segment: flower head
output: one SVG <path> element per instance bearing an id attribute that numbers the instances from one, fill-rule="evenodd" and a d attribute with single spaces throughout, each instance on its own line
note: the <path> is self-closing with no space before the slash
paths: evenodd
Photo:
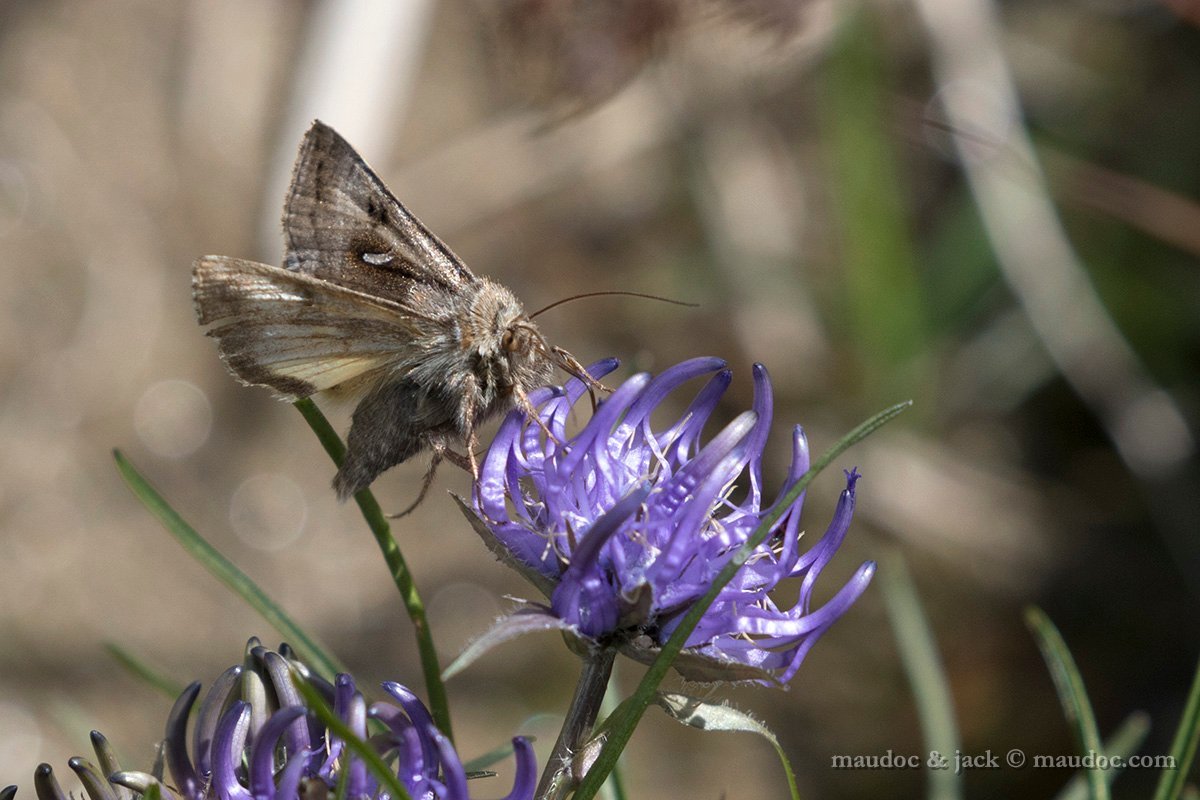
<path id="1" fill-rule="evenodd" d="M 187 745 L 188 720 L 200 692 L 200 683 L 193 683 L 182 692 L 170 713 L 160 751 L 171 780 L 164 781 L 160 762 L 152 773 L 119 771 L 99 733 L 92 733 L 103 771 L 78 758 L 68 763 L 80 776 L 91 800 L 129 800 L 157 785 L 164 800 L 318 800 L 335 797 L 344 783 L 345 796 L 352 800 L 389 799 L 386 789 L 351 750 L 310 712 L 292 681 L 293 671 L 299 672 L 359 739 L 368 740 L 393 767 L 399 782 L 414 800 L 469 800 L 465 770 L 450 741 L 437 730 L 425 705 L 403 685 L 389 682 L 382 685 L 393 701 L 368 704 L 349 675 L 339 674 L 332 685 L 309 671 L 284 645 L 278 653 L 250 640 L 245 663 L 228 668 L 211 686 L 193 717 L 191 748 Z M 512 740 L 517 763 L 514 787 L 505 800 L 531 800 L 537 771 L 530 742 L 519 737 Z M 39 800 L 67 800 L 45 763 L 36 770 L 35 786 Z M 382 722 L 383 732 L 369 735 L 368 719 Z"/>
<path id="2" fill-rule="evenodd" d="M 551 604 L 542 613 L 557 620 L 557 626 L 595 642 L 613 644 L 642 661 L 653 656 L 723 567 L 810 466 L 803 430 L 794 428 L 792 465 L 775 502 L 763 502 L 762 459 L 772 417 L 772 395 L 766 368 L 754 365 L 754 405 L 705 443 L 701 432 L 732 378 L 723 361 L 709 358 L 685 361 L 654 377 L 635 374 L 604 400 L 581 432 L 568 438 L 566 418 L 587 388 L 576 378 L 560 390 L 547 388 L 530 395 L 542 425 L 531 424 L 519 411 L 506 417 L 484 460 L 475 494 L 476 529 L 491 538 L 490 545 L 546 592 Z M 852 605 L 870 582 L 875 564 L 865 562 L 833 598 L 818 609 L 811 608 L 815 580 L 840 546 L 852 517 L 858 473 L 851 471 L 828 530 L 814 546 L 802 552 L 799 527 L 803 495 L 786 507 L 768 536 L 720 594 L 691 635 L 676 668 L 697 680 L 731 679 L 789 680 L 814 642 Z M 662 428 L 650 419 L 664 399 L 687 380 L 711 375 L 680 419 Z M 788 606 L 771 597 L 771 591 L 788 578 L 800 579 L 798 600 Z M 616 361 L 604 361 L 588 369 L 596 379 L 616 368 Z"/>

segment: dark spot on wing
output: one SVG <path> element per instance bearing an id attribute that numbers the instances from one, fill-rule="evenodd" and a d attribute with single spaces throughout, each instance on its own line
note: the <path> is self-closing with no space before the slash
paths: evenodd
<path id="1" fill-rule="evenodd" d="M 374 197 L 368 197 L 366 210 L 369 217 L 380 225 L 388 226 L 390 218 L 385 204 L 381 203 Z"/>

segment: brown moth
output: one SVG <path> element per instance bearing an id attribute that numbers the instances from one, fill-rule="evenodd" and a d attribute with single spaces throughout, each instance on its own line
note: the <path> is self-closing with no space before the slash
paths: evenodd
<path id="1" fill-rule="evenodd" d="M 345 458 L 332 483 L 342 501 L 368 486 L 379 474 L 429 447 L 434 456 L 415 508 L 425 494 L 442 457 L 478 473 L 475 457 L 476 430 L 483 421 L 516 404 L 530 412 L 527 391 L 549 382 L 556 365 L 575 375 L 587 374 L 564 349 L 549 346 L 511 290 L 475 274 L 399 202 L 348 143 L 331 128 L 317 120 L 303 138 L 282 217 L 286 252 L 282 268 L 224 256 L 204 256 L 193 265 L 193 294 L 199 321 L 218 342 L 220 355 L 234 375 L 245 384 L 266 386 L 285 398 L 304 398 L 319 392 L 360 397 L 352 418 Z M 466 445 L 465 458 L 448 448 L 459 441 Z"/>

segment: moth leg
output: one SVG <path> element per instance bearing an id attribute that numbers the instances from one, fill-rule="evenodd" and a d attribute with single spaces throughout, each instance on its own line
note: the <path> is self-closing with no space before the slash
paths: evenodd
<path id="1" fill-rule="evenodd" d="M 547 437 L 548 440 L 560 445 L 563 443 L 550 430 L 542 419 L 524 391 L 520 386 L 513 386 L 513 392 L 517 407 L 540 427 Z"/>
<path id="2" fill-rule="evenodd" d="M 470 465 L 470 458 L 447 447 L 443 447 L 442 454 L 446 461 L 463 470 L 469 472 L 471 468 Z"/>
<path id="3" fill-rule="evenodd" d="M 479 467 L 476 452 L 478 445 L 478 436 L 473 426 L 468 435 L 467 444 L 467 457 L 469 462 L 469 466 L 473 481 L 478 483 L 479 477 Z"/>
<path id="4" fill-rule="evenodd" d="M 466 446 L 466 462 L 474 483 L 479 481 L 479 466 L 476 454 L 478 446 L 478 439 L 476 427 L 475 391 L 468 391 L 462 411 L 462 429 L 466 431 L 464 442 Z"/>
<path id="5" fill-rule="evenodd" d="M 442 460 L 446 450 L 445 445 L 436 441 L 431 444 L 432 454 L 429 466 L 423 480 L 421 488 L 417 497 L 407 508 L 400 512 L 386 515 L 388 519 L 398 519 L 406 516 L 415 510 L 424 500 L 433 482 L 438 467 Z"/>

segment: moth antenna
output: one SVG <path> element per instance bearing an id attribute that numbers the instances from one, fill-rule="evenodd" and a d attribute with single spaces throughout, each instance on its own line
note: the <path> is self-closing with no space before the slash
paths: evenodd
<path id="1" fill-rule="evenodd" d="M 670 298 L 638 292 L 617 290 L 600 291 L 577 294 L 554 302 L 529 315 L 530 320 L 545 312 L 566 303 L 581 299 L 600 296 L 628 296 L 654 300 L 675 305 L 694 308 L 700 305 L 696 303 L 691 303 Z"/>

